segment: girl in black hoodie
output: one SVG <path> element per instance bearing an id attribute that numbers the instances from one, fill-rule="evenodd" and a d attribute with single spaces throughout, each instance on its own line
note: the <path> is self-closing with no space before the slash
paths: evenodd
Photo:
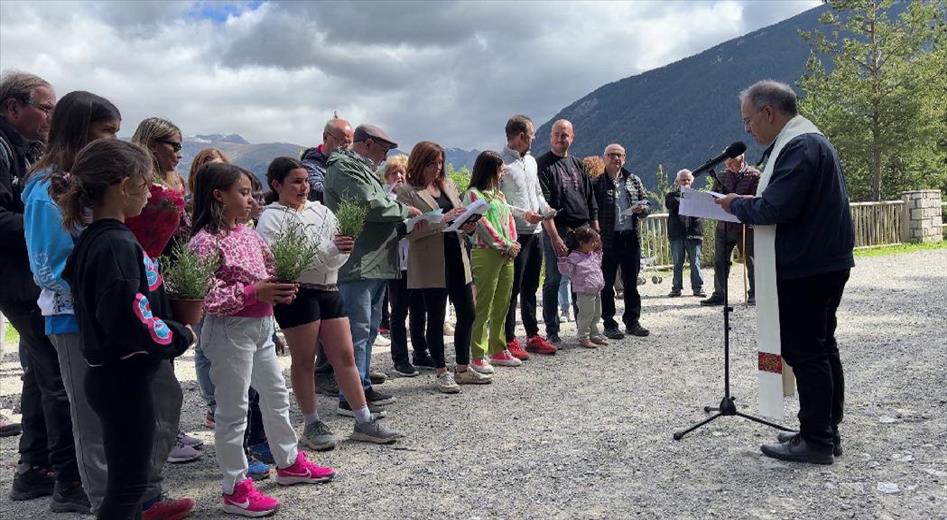
<path id="1" fill-rule="evenodd" d="M 63 212 L 63 224 L 69 230 L 78 229 L 84 222 L 87 208 L 91 209 L 91 224 L 82 232 L 66 265 L 64 277 L 71 287 L 84 356 L 91 366 L 84 383 L 90 404 L 101 420 L 108 471 L 107 491 L 97 519 L 140 519 L 142 497 L 147 485 L 149 464 L 155 431 L 152 379 L 161 360 L 181 355 L 195 340 L 190 327 L 166 319 L 169 307 L 155 261 L 148 257 L 125 223 L 125 219 L 140 214 L 148 199 L 153 174 L 150 155 L 140 146 L 111 139 L 93 141 L 79 152 L 68 180 L 68 190 L 56 200 Z"/>

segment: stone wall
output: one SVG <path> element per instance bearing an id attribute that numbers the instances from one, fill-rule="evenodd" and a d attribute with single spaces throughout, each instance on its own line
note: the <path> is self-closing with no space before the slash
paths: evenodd
<path id="1" fill-rule="evenodd" d="M 904 202 L 904 219 L 902 225 L 902 242 L 934 242 L 943 240 L 942 222 L 941 195 L 940 190 L 919 190 L 902 192 L 902 198 Z"/>

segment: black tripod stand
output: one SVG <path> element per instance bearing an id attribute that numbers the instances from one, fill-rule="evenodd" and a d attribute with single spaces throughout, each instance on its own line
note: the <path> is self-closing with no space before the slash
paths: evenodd
<path id="1" fill-rule="evenodd" d="M 687 434 L 709 423 L 722 416 L 737 416 L 778 429 L 786 431 L 794 431 L 789 428 L 738 411 L 735 402 L 735 398 L 730 395 L 730 348 L 729 333 L 731 329 L 729 321 L 729 317 L 733 309 L 729 304 L 727 279 L 723 283 L 724 351 L 725 369 L 724 376 L 724 395 L 718 407 L 704 406 L 705 414 L 715 410 L 717 413 L 694 425 L 684 430 L 673 433 L 674 440 L 680 440 Z"/>

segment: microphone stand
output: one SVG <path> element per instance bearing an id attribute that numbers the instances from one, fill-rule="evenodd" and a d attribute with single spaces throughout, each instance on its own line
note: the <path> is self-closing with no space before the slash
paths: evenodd
<path id="1" fill-rule="evenodd" d="M 731 396 L 730 389 L 730 314 L 733 310 L 729 303 L 728 276 L 723 285 L 723 296 L 724 300 L 723 311 L 724 337 L 724 396 L 717 407 L 704 406 L 704 413 L 718 412 L 684 430 L 673 432 L 673 440 L 680 440 L 689 433 L 723 416 L 737 416 L 784 431 L 795 431 L 786 427 L 739 411 L 735 403 L 735 397 Z M 715 172 L 711 171 L 711 176 L 717 180 Z"/>

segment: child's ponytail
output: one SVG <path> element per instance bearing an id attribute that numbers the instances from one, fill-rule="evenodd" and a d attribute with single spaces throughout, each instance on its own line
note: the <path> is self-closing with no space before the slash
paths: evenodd
<path id="1" fill-rule="evenodd" d="M 154 177 L 149 153 L 142 146 L 113 139 L 101 139 L 94 141 L 83 147 L 77 155 L 71 172 L 63 176 L 56 189 L 55 200 L 63 213 L 63 226 L 68 231 L 74 231 L 86 224 L 84 216 L 86 211 L 100 204 L 108 188 L 128 177 L 142 178 L 149 185 Z"/>

